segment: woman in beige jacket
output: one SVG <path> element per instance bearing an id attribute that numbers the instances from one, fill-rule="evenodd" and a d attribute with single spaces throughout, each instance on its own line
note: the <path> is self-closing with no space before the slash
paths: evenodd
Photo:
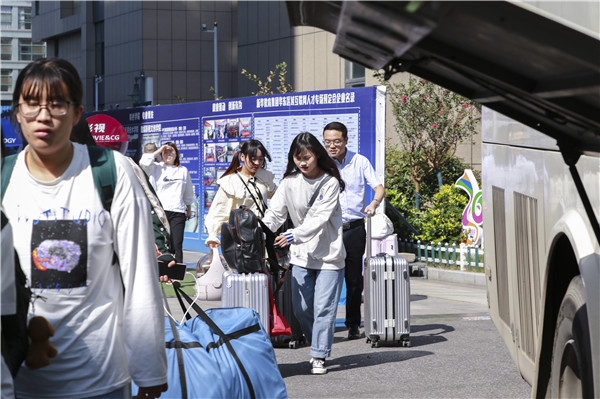
<path id="1" fill-rule="evenodd" d="M 273 173 L 265 169 L 267 161 L 271 161 L 271 156 L 260 141 L 251 139 L 243 143 L 240 149 L 235 155 L 230 165 L 221 178 L 217 181 L 218 189 L 205 220 L 205 228 L 208 234 L 205 244 L 211 248 L 217 248 L 220 244 L 219 238 L 222 224 L 228 221 L 231 210 L 239 208 L 243 204 L 255 213 L 257 217 L 262 218 L 267 207 L 266 200 L 274 194 L 276 187 Z"/>

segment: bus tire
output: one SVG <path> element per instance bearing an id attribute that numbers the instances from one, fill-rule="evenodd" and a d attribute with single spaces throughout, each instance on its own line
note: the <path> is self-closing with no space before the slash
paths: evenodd
<path id="1" fill-rule="evenodd" d="M 556 326 L 553 346 L 549 392 L 551 398 L 593 397 L 593 387 L 591 353 L 587 312 L 584 286 L 580 276 L 575 276 L 571 281 L 560 307 Z"/>

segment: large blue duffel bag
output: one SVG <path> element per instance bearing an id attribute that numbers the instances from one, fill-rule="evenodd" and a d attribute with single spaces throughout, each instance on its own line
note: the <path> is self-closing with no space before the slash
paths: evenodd
<path id="1" fill-rule="evenodd" d="M 210 309 L 205 312 L 178 287 L 174 287 L 183 307 L 180 295 L 186 298 L 198 315 L 181 324 L 166 316 L 165 336 L 168 368 L 168 391 L 162 394 L 160 398 L 187 398 L 191 399 L 210 398 L 286 398 L 287 394 L 284 382 L 277 365 L 272 345 L 260 323 L 258 315 L 254 309 L 244 308 L 226 308 Z M 133 384 L 133 395 L 137 393 L 138 387 Z"/>

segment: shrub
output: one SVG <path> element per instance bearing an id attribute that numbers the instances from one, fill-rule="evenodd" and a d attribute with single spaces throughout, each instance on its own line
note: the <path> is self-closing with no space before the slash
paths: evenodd
<path id="1" fill-rule="evenodd" d="M 397 209 L 407 222 L 411 224 L 418 232 L 420 228 L 419 223 L 420 212 L 414 207 L 414 201 L 412 201 L 401 191 L 392 188 L 390 189 L 386 189 L 386 200 Z M 398 236 L 399 239 L 414 239 L 415 235 L 411 230 L 394 212 L 387 208 L 386 209 L 386 214 L 394 224 L 394 231 Z"/>
<path id="2" fill-rule="evenodd" d="M 436 243 L 441 242 L 458 242 L 463 238 L 462 227 L 462 214 L 467 203 L 468 199 L 462 191 L 452 185 L 443 185 L 441 190 L 433 196 L 433 200 L 431 206 L 422 212 L 420 223 L 421 233 L 417 238 L 423 241 Z"/>
<path id="3" fill-rule="evenodd" d="M 433 172 L 424 177 L 421 187 L 421 203 L 423 207 L 422 211 L 417 211 L 415 205 L 415 190 L 414 185 L 408 177 L 408 167 L 405 162 L 404 151 L 389 143 L 386 149 L 386 198 L 412 226 L 424 235 L 431 236 L 422 232 L 422 224 L 431 216 L 426 216 L 435 202 L 434 198 L 438 191 L 437 173 Z M 465 169 L 470 167 L 459 158 L 454 156 L 441 167 L 441 169 L 444 184 L 454 187 L 454 183 L 461 177 Z M 395 231 L 400 239 L 417 239 L 416 235 L 400 220 L 389 210 L 385 211 L 393 222 Z M 447 240 L 451 237 L 461 238 L 460 227 L 457 233 L 442 236 L 449 238 L 434 237 L 426 239 L 429 241 L 438 241 Z M 462 227 L 461 222 L 465 203 L 454 219 L 446 221 Z M 438 203 L 435 212 L 441 213 L 440 209 L 447 206 L 442 203 Z M 454 190 L 465 198 L 465 193 L 455 188 Z M 476 177 L 480 182 L 480 172 L 474 171 Z M 457 212 L 446 212 L 444 214 L 453 215 Z"/>

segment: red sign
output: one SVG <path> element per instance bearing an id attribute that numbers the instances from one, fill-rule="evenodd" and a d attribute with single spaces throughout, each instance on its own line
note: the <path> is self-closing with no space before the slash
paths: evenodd
<path id="1" fill-rule="evenodd" d="M 119 150 L 122 142 L 128 142 L 128 136 L 123 126 L 117 120 L 110 116 L 103 114 L 97 114 L 89 117 L 87 119 L 90 131 L 98 146 L 107 147 Z"/>

